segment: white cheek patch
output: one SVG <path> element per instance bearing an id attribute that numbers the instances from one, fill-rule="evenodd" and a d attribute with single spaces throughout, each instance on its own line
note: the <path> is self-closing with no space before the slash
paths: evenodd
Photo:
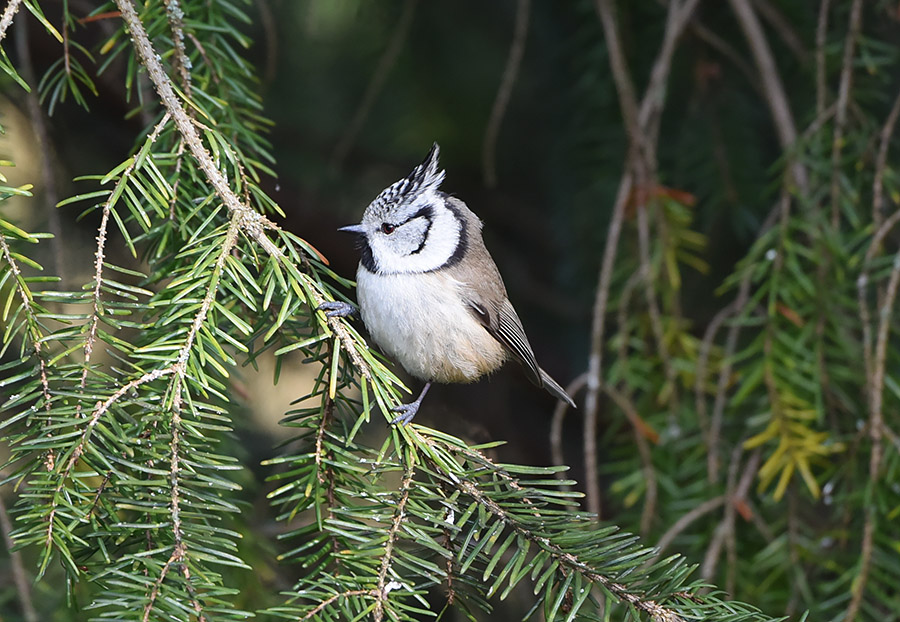
<path id="1" fill-rule="evenodd" d="M 370 241 L 379 273 L 385 274 L 429 272 L 444 266 L 457 252 L 463 236 L 463 223 L 457 215 L 446 206 L 443 198 L 436 193 L 427 193 L 411 207 L 430 206 L 430 219 L 425 215 L 415 218 L 400 226 L 390 235 L 377 231 Z"/>

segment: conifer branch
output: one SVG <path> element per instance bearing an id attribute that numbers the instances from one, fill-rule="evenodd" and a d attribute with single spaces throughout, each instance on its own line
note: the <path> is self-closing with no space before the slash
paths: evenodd
<path id="1" fill-rule="evenodd" d="M 88 322 L 88 328 L 83 347 L 83 368 L 79 385 L 80 391 L 84 394 L 90 369 L 93 351 L 97 337 L 97 333 L 102 313 L 101 306 L 104 266 L 106 258 L 106 248 L 109 218 L 117 198 L 121 196 L 123 188 L 131 181 L 131 177 L 140 159 L 137 154 L 132 157 L 130 162 L 122 172 L 104 204 L 101 210 L 101 218 L 96 239 L 97 245 L 95 253 L 94 274 L 94 285 L 91 297 L 91 312 Z M 167 112 L 147 137 L 145 144 L 153 144 L 169 121 L 170 117 Z M 77 412 L 81 414 L 82 404 L 77 404 Z"/>
<path id="2" fill-rule="evenodd" d="M 373 617 L 376 622 L 380 622 L 383 618 L 389 591 L 386 579 L 391 570 L 394 548 L 397 543 L 398 532 L 406 519 L 406 506 L 409 498 L 415 472 L 413 466 L 413 462 L 409 460 L 402 480 L 400 484 L 400 497 L 397 503 L 388 533 L 383 553 L 381 557 L 381 564 L 377 577 L 375 593 L 376 601 Z"/>
<path id="3" fill-rule="evenodd" d="M 132 0 L 115 0 L 123 18 L 132 36 L 135 51 L 157 91 L 164 106 L 172 118 L 192 155 L 219 197 L 231 213 L 237 217 L 242 231 L 260 245 L 271 257 L 282 258 L 282 252 L 266 235 L 266 230 L 278 230 L 277 226 L 267 218 L 243 203 L 231 188 L 223 174 L 215 164 L 201 140 L 194 123 L 181 104 L 137 13 Z"/>

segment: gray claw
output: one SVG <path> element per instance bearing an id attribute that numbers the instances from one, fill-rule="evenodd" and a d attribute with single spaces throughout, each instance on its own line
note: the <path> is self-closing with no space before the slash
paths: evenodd
<path id="1" fill-rule="evenodd" d="M 391 411 L 401 413 L 391 421 L 392 425 L 396 424 L 405 425 L 409 423 L 415 416 L 420 406 L 432 383 L 429 381 L 424 386 L 420 394 L 414 402 L 400 405 L 392 409 Z"/>
<path id="2" fill-rule="evenodd" d="M 343 317 L 358 316 L 358 307 L 350 303 L 341 301 L 330 301 L 320 304 L 317 308 L 317 310 L 325 311 L 325 315 L 330 318 L 339 317 Z"/>
<path id="3" fill-rule="evenodd" d="M 413 420 L 419 408 L 420 402 L 414 402 L 398 406 L 392 409 L 392 412 L 398 412 L 398 416 L 391 420 L 391 425 L 406 425 Z"/>

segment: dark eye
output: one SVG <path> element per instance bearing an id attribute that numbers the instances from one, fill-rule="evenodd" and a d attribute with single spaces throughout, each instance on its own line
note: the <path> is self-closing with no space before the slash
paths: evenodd
<path id="1" fill-rule="evenodd" d="M 381 225 L 381 231 L 386 234 L 389 235 L 396 229 L 396 226 L 392 224 L 386 222 Z"/>

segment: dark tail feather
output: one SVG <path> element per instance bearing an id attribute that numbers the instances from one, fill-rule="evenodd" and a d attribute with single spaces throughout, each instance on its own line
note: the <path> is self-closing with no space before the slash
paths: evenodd
<path id="1" fill-rule="evenodd" d="M 559 384 L 542 369 L 539 370 L 543 388 L 560 400 L 567 402 L 571 407 L 576 408 L 576 406 L 573 400 Z"/>

